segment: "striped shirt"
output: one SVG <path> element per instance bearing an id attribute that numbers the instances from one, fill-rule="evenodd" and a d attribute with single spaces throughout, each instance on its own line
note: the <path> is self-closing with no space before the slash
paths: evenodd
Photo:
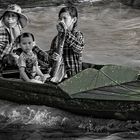
<path id="1" fill-rule="evenodd" d="M 68 77 L 72 77 L 71 76 L 76 74 L 80 71 L 82 70 L 82 53 L 84 46 L 84 39 L 83 35 L 80 31 L 74 30 L 71 32 L 67 32 L 66 35 L 65 41 L 63 49 L 63 55 L 62 53 L 65 69 L 66 73 Z M 50 54 L 51 56 L 54 52 L 58 52 L 56 51 L 57 49 L 57 36 L 53 39 L 50 50 Z"/>

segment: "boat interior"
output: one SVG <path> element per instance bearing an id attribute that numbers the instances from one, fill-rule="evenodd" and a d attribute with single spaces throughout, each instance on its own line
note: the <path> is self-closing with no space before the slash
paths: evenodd
<path id="1" fill-rule="evenodd" d="M 9 66 L 5 66 L 7 67 L 4 67 L 4 69 L 2 69 L 1 73 L 1 77 L 9 79 L 10 78 L 11 80 L 11 78 L 19 80 L 17 79 L 21 79 L 20 78 L 18 67 Z M 98 70 L 102 68 L 104 65 L 97 65 L 89 63 L 83 62 L 82 68 L 83 70 L 89 68 L 93 68 Z M 45 69 L 41 69 L 43 73 L 45 73 Z"/>
<path id="2" fill-rule="evenodd" d="M 82 71 L 75 75 L 57 84 L 58 87 L 62 89 L 65 93 L 67 93 L 73 98 L 79 98 L 100 99 L 108 99 L 113 100 L 111 99 L 127 100 L 131 100 L 129 99 L 136 100 L 140 100 L 140 86 L 139 75 L 139 71 L 131 68 L 117 65 L 96 65 L 88 63 L 83 63 L 83 71 Z M 16 68 L 13 69 L 9 67 L 9 68 L 4 69 L 1 74 L 2 78 L 14 81 L 21 81 L 19 73 L 19 70 Z"/>

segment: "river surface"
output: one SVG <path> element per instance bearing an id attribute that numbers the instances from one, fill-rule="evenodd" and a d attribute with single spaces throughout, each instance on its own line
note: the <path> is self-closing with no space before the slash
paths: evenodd
<path id="1" fill-rule="evenodd" d="M 55 140 L 100 140 L 140 140 L 140 121 L 124 121 L 109 119 L 102 119 L 90 117 L 78 116 L 58 109 L 52 108 L 46 106 L 26 105 L 21 105 L 11 102 L 0 100 L 0 140 L 50 140 L 48 139 Z M 78 5 L 79 17 L 79 29 L 83 32 L 85 39 L 86 44 L 83 53 L 83 60 L 87 62 L 91 62 L 97 64 L 116 64 L 137 67 L 139 70 L 140 64 L 140 15 L 139 17 L 140 10 L 136 9 L 133 9 L 118 2 L 113 1 L 112 3 L 106 4 L 98 4 L 94 5 L 94 3 L 86 4 L 87 5 L 80 4 Z M 22 11 L 29 17 L 30 21 L 29 25 L 25 29 L 25 31 L 31 31 L 35 36 L 36 42 L 41 48 L 48 51 L 50 46 L 52 38 L 57 34 L 56 27 L 58 12 L 63 5 L 56 7 L 57 6 L 45 7 L 26 8 Z"/>

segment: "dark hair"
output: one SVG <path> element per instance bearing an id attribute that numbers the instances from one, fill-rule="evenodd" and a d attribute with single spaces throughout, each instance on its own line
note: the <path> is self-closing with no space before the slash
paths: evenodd
<path id="1" fill-rule="evenodd" d="M 34 35 L 32 33 L 24 32 L 26 33 L 22 33 L 22 34 L 18 36 L 17 41 L 19 44 L 21 42 L 21 38 L 30 37 L 32 37 L 33 41 L 35 41 Z"/>
<path id="2" fill-rule="evenodd" d="M 63 7 L 59 12 L 58 17 L 60 18 L 61 13 L 68 12 L 73 19 L 75 16 L 78 20 L 78 12 L 76 7 L 72 6 L 66 6 L 68 7 Z M 73 28 L 75 28 L 77 25 L 77 20 L 74 24 Z"/>

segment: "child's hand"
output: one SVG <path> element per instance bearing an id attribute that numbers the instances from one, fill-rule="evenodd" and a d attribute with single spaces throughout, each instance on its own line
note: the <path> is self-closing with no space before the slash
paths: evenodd
<path id="1" fill-rule="evenodd" d="M 43 83 L 43 82 L 35 79 L 31 79 L 30 82 L 37 83 Z"/>
<path id="2" fill-rule="evenodd" d="M 62 33 L 66 33 L 67 28 L 65 24 L 66 23 L 60 22 L 57 24 L 57 28 L 58 32 Z"/>
<path id="3" fill-rule="evenodd" d="M 47 80 L 46 79 L 45 75 L 43 75 L 41 76 L 41 80 L 43 83 Z"/>
<path id="4" fill-rule="evenodd" d="M 58 61 L 60 59 L 60 55 L 58 53 L 54 52 L 52 56 L 52 58 L 54 61 Z"/>

